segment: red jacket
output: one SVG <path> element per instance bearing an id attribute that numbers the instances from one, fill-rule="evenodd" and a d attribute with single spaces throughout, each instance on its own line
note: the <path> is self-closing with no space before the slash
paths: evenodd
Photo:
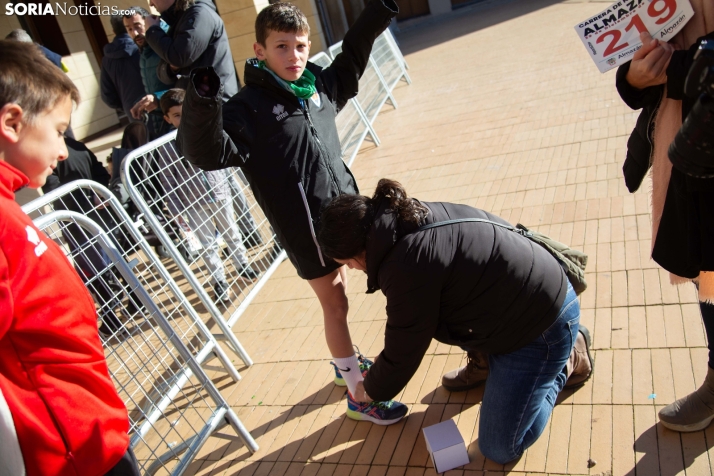
<path id="1" fill-rule="evenodd" d="M 27 177 L 4 161 L 0 161 L 0 386 L 13 417 L 28 476 L 37 475 L 103 475 L 116 464 L 127 450 L 129 425 L 127 411 L 111 380 L 97 330 L 97 315 L 92 297 L 60 248 L 35 226 L 14 200 L 14 192 L 28 183 Z"/>

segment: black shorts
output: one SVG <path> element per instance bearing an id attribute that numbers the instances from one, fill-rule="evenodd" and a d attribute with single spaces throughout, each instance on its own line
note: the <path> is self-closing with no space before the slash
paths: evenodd
<path id="1" fill-rule="evenodd" d="M 286 249 L 287 256 L 295 267 L 299 276 L 303 279 L 310 280 L 320 278 L 329 274 L 342 266 L 342 265 L 327 257 L 323 257 L 324 267 L 318 256 L 314 259 L 308 259 L 302 256 L 299 256 Z"/>

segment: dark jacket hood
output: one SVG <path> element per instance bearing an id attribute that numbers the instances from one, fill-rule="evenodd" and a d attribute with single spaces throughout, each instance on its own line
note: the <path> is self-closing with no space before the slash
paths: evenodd
<path id="1" fill-rule="evenodd" d="M 379 270 L 382 263 L 397 242 L 406 234 L 413 231 L 417 228 L 412 226 L 407 229 L 403 229 L 392 209 L 388 208 L 389 204 L 388 200 L 384 199 L 378 206 L 372 226 L 367 236 L 366 251 L 367 283 L 367 293 L 370 294 L 375 292 L 380 289 L 378 280 Z M 432 213 L 429 211 L 423 220 L 423 224 L 431 222 Z"/>
<path id="2" fill-rule="evenodd" d="M 139 51 L 138 47 L 128 34 L 122 34 L 116 36 L 112 42 L 105 45 L 104 48 L 104 55 L 109 58 L 116 59 L 126 58 L 130 57 Z"/>
<path id="3" fill-rule="evenodd" d="M 174 4 L 161 14 L 161 19 L 165 21 L 171 28 L 176 25 L 183 14 L 189 9 L 193 6 L 199 6 L 206 7 L 211 9 L 217 13 L 217 10 L 214 4 L 211 0 L 195 0 L 192 5 L 188 5 L 185 9 L 181 10 L 177 10 L 177 7 L 181 0 L 177 0 Z"/>

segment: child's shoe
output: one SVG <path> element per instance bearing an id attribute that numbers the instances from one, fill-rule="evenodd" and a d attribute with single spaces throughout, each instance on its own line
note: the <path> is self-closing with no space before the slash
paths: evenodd
<path id="1" fill-rule="evenodd" d="M 257 279 L 260 275 L 260 273 L 256 271 L 249 265 L 245 265 L 239 272 L 239 274 L 241 277 L 252 281 L 253 280 Z"/>
<path id="2" fill-rule="evenodd" d="M 367 421 L 380 425 L 390 425 L 399 421 L 407 414 L 408 410 L 407 406 L 399 402 L 391 400 L 384 402 L 372 401 L 374 402 L 363 403 L 355 401 L 349 391 L 347 392 L 348 404 L 348 408 L 346 412 L 346 416 L 354 420 Z"/>
<path id="3" fill-rule="evenodd" d="M 359 362 L 361 374 L 365 375 L 367 370 L 373 365 L 373 362 L 362 355 L 359 350 L 360 349 L 355 346 L 357 357 Z M 334 383 L 338 386 L 346 386 L 346 383 L 338 367 L 333 361 L 329 363 L 334 367 L 335 373 Z"/>
<path id="4" fill-rule="evenodd" d="M 220 282 L 216 282 L 214 285 L 215 300 L 218 302 L 222 302 L 226 303 L 231 301 L 231 296 L 230 287 L 228 283 L 224 281 Z"/>

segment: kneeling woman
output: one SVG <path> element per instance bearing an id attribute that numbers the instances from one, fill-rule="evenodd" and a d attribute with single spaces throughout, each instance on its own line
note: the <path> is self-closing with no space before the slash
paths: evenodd
<path id="1" fill-rule="evenodd" d="M 485 456 L 499 463 L 505 463 L 517 458 L 540 436 L 552 412 L 556 399 L 569 377 L 581 382 L 591 375 L 592 366 L 585 338 L 579 332 L 580 309 L 576 295 L 559 263 L 544 248 L 511 230 L 484 222 L 462 222 L 421 229 L 424 225 L 464 218 L 484 219 L 507 225 L 503 219 L 469 206 L 439 202 L 422 202 L 409 198 L 399 182 L 381 179 L 372 198 L 358 195 L 345 195 L 335 198 L 322 212 L 319 239 L 323 252 L 338 262 L 366 272 L 369 294 L 381 289 L 387 299 L 387 321 L 384 349 L 353 396 L 359 401 L 387 401 L 396 397 L 415 373 L 433 338 L 441 342 L 488 354 L 489 371 L 480 414 L 479 446 Z"/>

